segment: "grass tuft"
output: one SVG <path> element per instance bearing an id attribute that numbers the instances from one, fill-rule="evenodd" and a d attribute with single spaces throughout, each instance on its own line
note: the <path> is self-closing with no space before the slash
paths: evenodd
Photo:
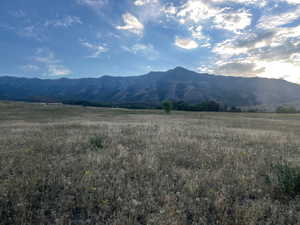
<path id="1" fill-rule="evenodd" d="M 282 192 L 288 196 L 293 198 L 300 194 L 300 167 L 293 167 L 291 166 L 286 162 L 282 163 L 274 164 L 273 168 L 275 175 L 276 178 L 278 182 L 279 187 Z"/>
<path id="2" fill-rule="evenodd" d="M 98 151 L 103 149 L 104 147 L 104 137 L 100 136 L 93 136 L 95 137 L 91 137 L 89 141 L 90 144 L 93 150 Z"/>

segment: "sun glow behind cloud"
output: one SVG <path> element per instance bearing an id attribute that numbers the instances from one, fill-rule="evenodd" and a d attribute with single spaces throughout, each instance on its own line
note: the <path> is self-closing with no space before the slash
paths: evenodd
<path id="1" fill-rule="evenodd" d="M 261 61 L 256 64 L 263 66 L 262 67 L 266 68 L 264 72 L 263 72 L 257 75 L 261 77 L 271 78 L 284 79 L 291 82 L 298 83 L 300 84 L 300 78 L 299 74 L 300 68 L 300 64 L 296 65 L 292 63 L 284 62 L 280 62 L 276 61 L 268 62 Z"/>

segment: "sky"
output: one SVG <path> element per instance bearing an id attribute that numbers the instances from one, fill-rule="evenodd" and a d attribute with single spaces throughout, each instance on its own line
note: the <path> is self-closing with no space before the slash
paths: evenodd
<path id="1" fill-rule="evenodd" d="M 0 0 L 0 76 L 36 77 L 52 79 L 66 77 L 72 78 L 89 77 L 98 77 L 103 75 L 122 76 L 146 74 L 150 71 L 162 71 L 181 66 L 198 72 L 222 75 L 253 77 L 257 76 L 262 77 L 281 79 L 300 84 L 300 0 L 50 0 Z"/>

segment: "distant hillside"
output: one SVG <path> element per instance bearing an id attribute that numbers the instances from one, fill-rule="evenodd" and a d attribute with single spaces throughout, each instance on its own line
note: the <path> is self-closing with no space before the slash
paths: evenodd
<path id="1" fill-rule="evenodd" d="M 256 78 L 249 78 L 222 76 L 218 76 L 206 74 L 201 74 L 179 67 L 174 69 L 164 72 L 151 72 L 143 76 L 121 77 L 105 76 L 98 78 L 68 79 L 64 78 L 55 80 L 33 79 L 9 77 L 0 77 L 0 100 L 7 100 L 38 101 L 70 101 L 70 100 L 120 104 L 129 103 L 144 103 L 154 105 L 158 105 L 162 101 L 166 99 L 177 101 L 184 101 L 192 104 L 199 103 L 206 100 L 212 100 L 229 105 L 244 106 L 251 106 L 263 104 L 282 104 L 290 102 L 299 101 L 300 95 L 300 86 L 283 80 Z"/>

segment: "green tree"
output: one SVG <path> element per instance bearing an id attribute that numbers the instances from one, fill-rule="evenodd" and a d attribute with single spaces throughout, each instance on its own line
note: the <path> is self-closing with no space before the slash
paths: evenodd
<path id="1" fill-rule="evenodd" d="M 164 109 L 165 113 L 170 114 L 173 107 L 172 102 L 168 100 L 164 101 L 162 104 L 162 108 Z"/>

